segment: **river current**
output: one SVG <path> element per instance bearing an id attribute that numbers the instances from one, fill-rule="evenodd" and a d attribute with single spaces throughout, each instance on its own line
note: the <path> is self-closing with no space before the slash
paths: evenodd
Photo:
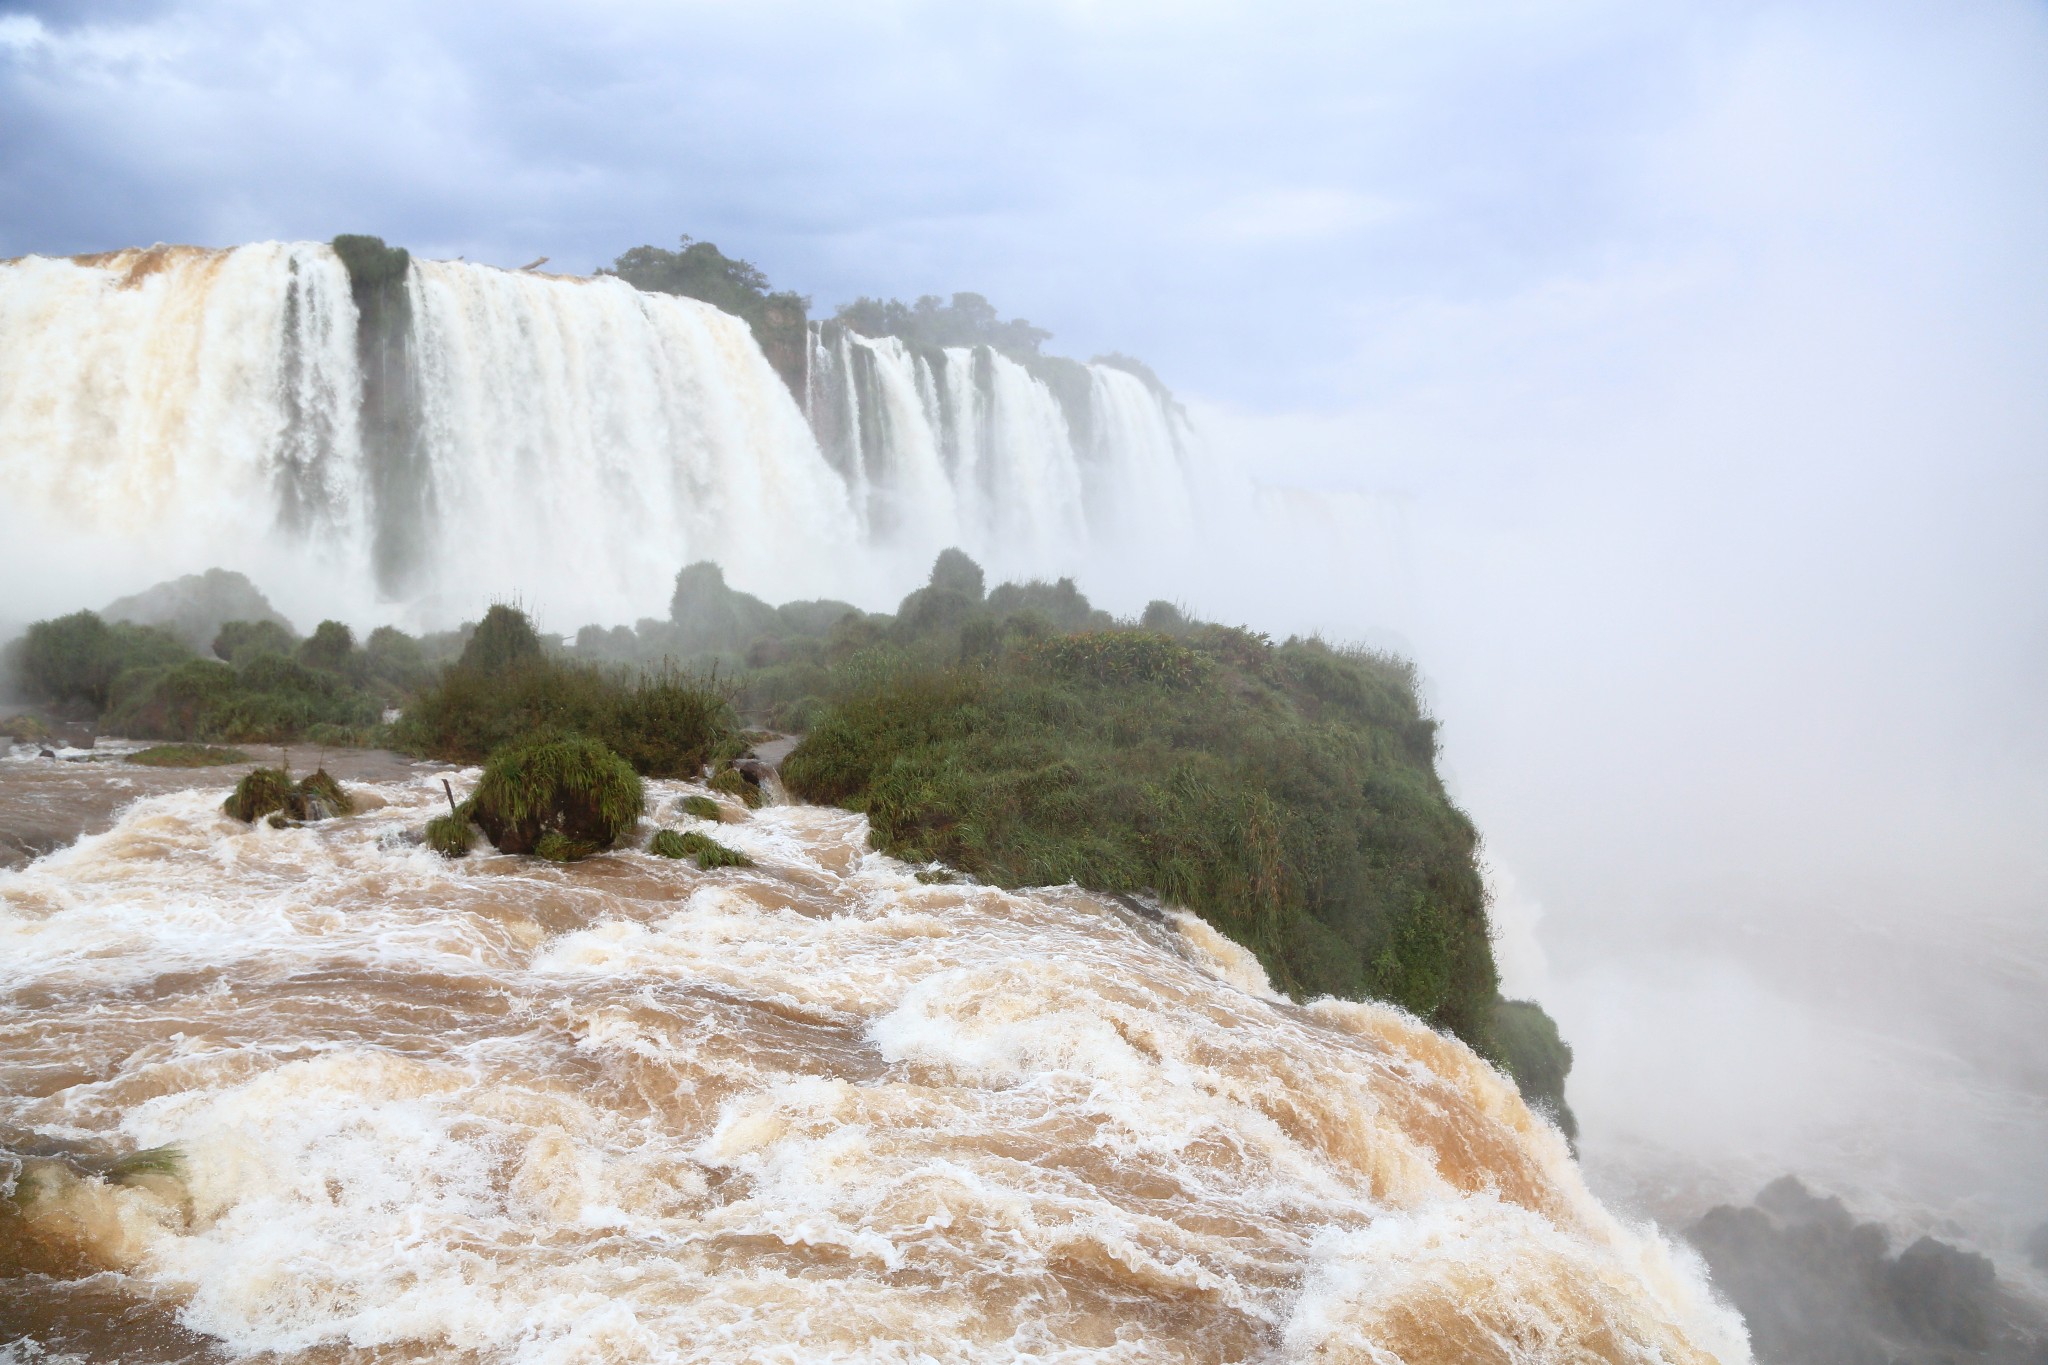
<path id="1" fill-rule="evenodd" d="M 1063 888 L 1011 892 L 938 880 L 868 849 L 864 817 L 821 807 L 731 808 L 715 835 L 757 866 L 709 871 L 628 849 L 566 867 L 488 852 L 450 864 L 414 841 L 461 773 L 389 762 L 348 769 L 362 814 L 298 829 L 241 826 L 218 808 L 236 771 L 166 776 L 111 759 L 62 767 L 15 749 L 0 778 L 18 806 L 92 788 L 108 813 L 74 843 L 0 874 L 0 1174 L 11 1186 L 0 1307 L 16 1359 L 375 1361 L 1051 1360 L 1480 1362 L 1748 1360 L 1743 1330 L 1684 1251 L 1611 1215 L 1587 1191 L 1561 1137 L 1466 1047 L 1385 1006 L 1276 997 L 1254 958 L 1192 917 Z M 656 825 L 706 828 L 679 809 L 693 785 L 654 782 L 640 844 Z M 112 1182 L 108 1163 L 156 1147 L 176 1154 Z"/>

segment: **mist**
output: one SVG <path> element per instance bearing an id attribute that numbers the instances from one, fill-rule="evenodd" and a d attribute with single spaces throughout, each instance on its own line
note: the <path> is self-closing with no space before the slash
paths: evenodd
<path id="1" fill-rule="evenodd" d="M 1681 1220 L 1790 1170 L 1894 1225 L 1964 1238 L 2024 1277 L 2019 1240 L 2048 1216 L 2048 839 L 2048 145 L 2048 13 L 2036 4 L 1604 4 L 1587 2 L 1414 8 L 993 6 L 970 17 L 910 4 L 864 20 L 780 6 L 667 13 L 614 4 L 572 34 L 543 6 L 513 6 L 471 47 L 475 7 L 371 7 L 359 26 L 219 4 L 0 8 L 0 117 L 23 133 L 0 151 L 0 253 L 379 231 L 426 254 L 513 263 L 546 253 L 577 270 L 684 230 L 717 241 L 828 308 L 850 297 L 975 289 L 1055 332 L 1054 350 L 1135 352 L 1174 385 L 1223 469 L 1203 543 L 1053 566 L 1116 611 L 1175 596 L 1206 617 L 1400 648 L 1428 680 L 1449 782 L 1486 836 L 1511 991 L 1541 999 L 1573 1042 L 1588 1174 L 1627 1210 Z M 3 619 L 88 606 L 203 562 L 146 571 L 109 546 L 60 571 L 32 569 L 76 548 L 57 528 L 16 528 Z M 290 614 L 375 614 L 283 563 L 250 572 Z M 859 591 L 875 607 L 914 583 L 909 565 Z"/>

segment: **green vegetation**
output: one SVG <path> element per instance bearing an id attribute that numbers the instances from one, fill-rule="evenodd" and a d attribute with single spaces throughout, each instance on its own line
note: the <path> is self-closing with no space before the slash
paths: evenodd
<path id="1" fill-rule="evenodd" d="M 16 742 L 29 743 L 40 743 L 49 741 L 53 736 L 52 728 L 39 717 L 28 714 L 19 714 L 0 721 L 0 736 Z"/>
<path id="2" fill-rule="evenodd" d="M 1562 1038 L 1556 1024 L 1536 1002 L 1504 999 L 1497 1001 L 1494 1011 L 1494 1034 L 1500 1058 L 1525 1099 L 1552 1118 L 1569 1139 L 1576 1140 L 1577 1122 L 1565 1098 L 1565 1083 L 1573 1062 L 1572 1049 Z"/>
<path id="3" fill-rule="evenodd" d="M 379 701 L 348 676 L 272 653 L 251 654 L 240 667 L 196 658 L 157 667 L 132 669 L 121 676 L 102 722 L 107 731 L 136 737 L 211 742 L 286 742 L 302 737 L 338 745 L 363 742 L 379 720 Z"/>
<path id="4" fill-rule="evenodd" d="M 695 831 L 679 833 L 668 828 L 657 832 L 649 846 L 649 851 L 658 856 L 674 859 L 694 859 L 700 868 L 706 870 L 727 867 L 750 867 L 755 865 L 752 859 Z"/>
<path id="5" fill-rule="evenodd" d="M 302 642 L 275 616 L 214 622 L 224 601 L 270 609 L 247 579 L 215 570 L 158 586 L 124 601 L 170 615 L 188 635 L 204 626 L 209 658 L 166 628 L 107 621 L 89 610 L 35 623 L 4 654 L 5 671 L 17 692 L 76 719 L 96 718 L 105 733 L 189 743 L 312 742 L 340 746 L 378 742 L 380 714 L 423 684 L 430 674 L 420 642 L 390 627 L 378 628 L 361 648 L 344 622 L 324 621 Z"/>
<path id="6" fill-rule="evenodd" d="M 674 252 L 647 244 L 624 252 L 602 274 L 613 274 L 644 291 L 696 298 L 745 320 L 770 362 L 801 401 L 802 394 L 809 298 L 795 293 L 773 291 L 765 274 L 750 262 L 726 256 L 713 243 L 697 241 L 685 233 Z"/>
<path id="7" fill-rule="evenodd" d="M 1037 355 L 1040 347 L 1052 334 L 1021 319 L 1004 320 L 984 295 L 958 291 L 948 302 L 935 295 L 920 296 L 912 304 L 863 296 L 841 307 L 833 320 L 866 337 L 894 336 L 921 348 L 953 348 L 986 345 L 1017 357 Z"/>
<path id="8" fill-rule="evenodd" d="M 175 1146 L 167 1145 L 138 1150 L 118 1159 L 107 1167 L 106 1177 L 111 1184 L 128 1184 L 144 1176 L 182 1177 L 186 1160 L 181 1149 Z"/>
<path id="9" fill-rule="evenodd" d="M 815 723 L 782 772 L 796 795 L 867 812 L 877 846 L 913 862 L 938 861 L 999 886 L 1073 883 L 1108 892 L 1149 891 L 1194 910 L 1258 953 L 1278 986 L 1293 993 L 1389 999 L 1494 1054 L 1493 1015 L 1497 991 L 1471 823 L 1449 802 L 1434 771 L 1435 727 L 1417 705 L 1411 668 L 1388 657 L 1179 620 L 1176 634 L 1115 624 L 1093 610 L 1072 583 L 1003 585 L 976 603 L 973 578 L 950 556 L 892 620 L 816 678 Z"/>
<path id="10" fill-rule="evenodd" d="M 464 857 L 471 851 L 475 840 L 475 827 L 467 809 L 459 809 L 429 821 L 425 829 L 425 844 L 444 857 L 452 859 Z"/>
<path id="11" fill-rule="evenodd" d="M 693 794 L 684 797 L 681 803 L 684 813 L 697 818 L 715 821 L 722 821 L 725 809 L 715 799 Z"/>
<path id="12" fill-rule="evenodd" d="M 128 672 L 171 664 L 190 656 L 189 648 L 172 634 L 152 627 L 107 622 L 90 610 L 32 624 L 24 635 L 7 647 L 6 667 L 24 699 L 98 712 L 107 707 L 118 680 Z"/>
<path id="13" fill-rule="evenodd" d="M 151 747 L 127 756 L 127 762 L 145 766 L 184 768 L 233 765 L 250 761 L 248 755 L 237 749 L 195 744 L 170 744 Z"/>
<path id="14" fill-rule="evenodd" d="M 739 799 L 750 809 L 758 809 L 764 802 L 765 798 L 759 786 L 737 769 L 727 766 L 714 771 L 707 784 L 713 789 Z"/>
<path id="15" fill-rule="evenodd" d="M 354 803 L 337 781 L 322 768 L 296 784 L 283 768 L 258 768 L 245 775 L 221 807 L 225 813 L 248 824 L 269 815 L 273 824 L 316 821 L 354 813 Z"/>
<path id="16" fill-rule="evenodd" d="M 634 826 L 644 806 L 642 782 L 630 766 L 601 741 L 579 737 L 544 736 L 505 746 L 490 756 L 477 789 L 456 813 L 471 818 L 502 853 L 535 853 L 564 862 L 612 847 Z"/>
<path id="17" fill-rule="evenodd" d="M 217 658 L 232 664 L 239 664 L 258 654 L 290 655 L 297 645 L 297 639 L 287 626 L 271 620 L 232 620 L 224 623 L 216 634 L 210 649 Z"/>
<path id="18" fill-rule="evenodd" d="M 405 281 L 410 265 L 409 251 L 402 247 L 389 247 L 380 237 L 358 234 L 341 234 L 332 239 L 331 245 L 348 272 L 352 287 L 359 295 L 400 285 Z"/>
<path id="19" fill-rule="evenodd" d="M 481 622 L 460 659 L 414 697 L 394 731 L 398 744 L 414 752 L 451 762 L 477 762 L 504 745 L 539 734 L 586 736 L 603 741 L 639 774 L 688 779 L 737 743 L 734 710 L 715 677 L 699 678 L 666 665 L 632 674 L 601 666 L 563 661 L 546 654 L 522 612 L 498 605 Z"/>

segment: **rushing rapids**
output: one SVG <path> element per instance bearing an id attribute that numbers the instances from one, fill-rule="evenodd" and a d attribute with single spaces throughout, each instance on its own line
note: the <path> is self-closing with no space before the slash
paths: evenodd
<path id="1" fill-rule="evenodd" d="M 1586 1191 L 1560 1137 L 1464 1046 L 1378 1005 L 1276 999 L 1252 958 L 1195 920 L 1060 889 L 1016 893 L 928 881 L 866 847 L 864 818 L 819 807 L 772 806 L 716 833 L 759 865 L 711 872 L 629 850 L 566 867 L 495 855 L 449 864 L 407 839 L 444 800 L 438 771 L 398 769 L 352 787 L 366 813 L 301 829 L 248 828 L 220 814 L 224 785 L 141 794 L 103 831 L 0 877 L 0 1117 L 18 1273 L 0 1296 L 51 1348 L 91 1359 L 500 1360 L 984 1359 L 1730 1362 L 1749 1358 L 1740 1325 L 1671 1246 L 1610 1216 Z M 678 826 L 687 785 L 654 783 L 650 814 Z M 155 1147 L 176 1151 L 110 1182 L 109 1161 Z"/>
<path id="2" fill-rule="evenodd" d="M 744 322 L 696 300 L 640 291 L 613 277 L 573 278 L 413 259 L 388 317 L 363 313 L 343 262 L 328 245 L 262 243 L 223 251 L 165 246 L 71 259 L 28 257 L 0 265 L 0 476 L 16 514 L 76 538 L 141 551 L 156 574 L 229 562 L 271 582 L 270 562 L 315 561 L 331 579 L 370 585 L 422 622 L 449 623 L 501 592 L 516 591 L 567 623 L 660 613 L 664 585 L 680 563 L 709 558 L 767 597 L 852 596 L 956 542 L 1001 574 L 1071 572 L 1090 544 L 1186 532 L 1189 428 L 1171 398 L 1123 369 L 1058 362 L 1081 381 L 1063 400 L 1019 362 L 983 347 L 916 356 L 894 339 L 816 341 L 802 404 L 765 358 Z"/>

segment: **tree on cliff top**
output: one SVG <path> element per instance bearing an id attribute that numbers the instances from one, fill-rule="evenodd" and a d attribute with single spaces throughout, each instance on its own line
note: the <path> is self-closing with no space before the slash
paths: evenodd
<path id="1" fill-rule="evenodd" d="M 765 355 L 794 391 L 801 390 L 804 341 L 810 298 L 791 291 L 773 291 L 765 273 L 748 261 L 727 256 L 714 245 L 683 234 L 676 251 L 648 245 L 632 248 L 595 273 L 613 275 L 643 291 L 695 298 L 747 321 Z"/>
<path id="2" fill-rule="evenodd" d="M 1037 356 L 1041 344 L 1053 334 L 1022 319 L 1003 320 L 992 303 L 977 293 L 957 292 L 948 304 L 935 295 L 921 296 L 912 304 L 863 296 L 841 307 L 835 316 L 839 323 L 864 336 L 895 336 L 916 345 L 941 348 L 986 345 L 1009 354 Z"/>

